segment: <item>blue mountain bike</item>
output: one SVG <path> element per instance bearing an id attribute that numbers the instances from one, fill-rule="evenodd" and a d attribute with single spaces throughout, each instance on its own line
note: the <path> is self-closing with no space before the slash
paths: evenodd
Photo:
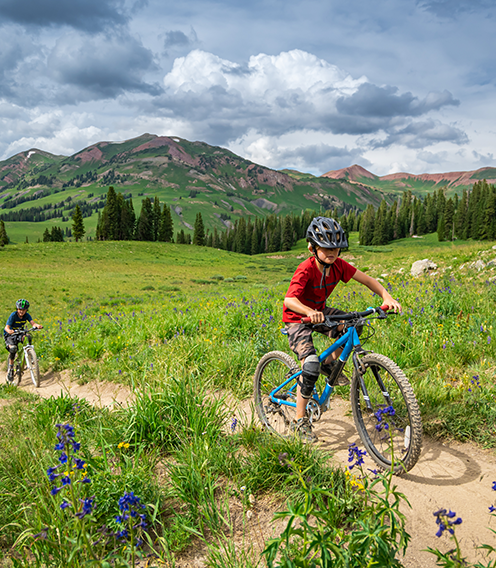
<path id="1" fill-rule="evenodd" d="M 370 321 L 374 319 L 385 319 L 387 315 L 383 308 L 369 308 L 362 312 L 351 312 L 344 315 L 326 316 L 324 325 L 331 329 L 344 324 L 343 334 L 318 357 L 321 363 L 337 349 L 343 348 L 321 394 L 315 389 L 307 405 L 307 414 L 312 422 L 317 422 L 330 407 L 330 399 L 338 380 L 347 362 L 351 357 L 353 368 L 351 383 L 351 403 L 354 420 L 358 433 L 371 458 L 383 469 L 390 469 L 393 462 L 396 475 L 411 470 L 419 458 L 422 446 L 422 427 L 420 411 L 412 387 L 402 370 L 390 359 L 382 355 L 363 349 L 357 330 L 363 327 L 362 342 L 371 337 L 375 333 Z M 274 351 L 268 353 L 259 361 L 254 378 L 254 394 L 257 413 L 262 425 L 269 431 L 284 436 L 290 435 L 290 426 L 295 419 L 297 381 L 302 372 L 299 364 L 285 352 Z M 309 323 L 309 318 L 303 318 L 302 323 Z"/>

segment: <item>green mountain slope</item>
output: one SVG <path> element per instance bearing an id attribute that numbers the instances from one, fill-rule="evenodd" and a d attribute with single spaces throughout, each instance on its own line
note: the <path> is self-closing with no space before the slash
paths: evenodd
<path id="1" fill-rule="evenodd" d="M 133 200 L 135 211 L 139 214 L 142 199 L 147 196 L 154 200 L 155 196 L 172 207 L 175 231 L 182 229 L 191 230 L 197 213 L 201 212 L 206 227 L 222 229 L 242 216 L 265 216 L 272 213 L 283 214 L 309 209 L 326 209 L 345 204 L 363 209 L 370 203 L 377 207 L 384 196 L 383 192 L 358 183 L 290 172 L 280 172 L 256 164 L 222 148 L 178 138 L 145 134 L 122 143 L 99 142 L 69 157 L 57 156 L 35 149 L 20 153 L 0 163 L 0 216 L 6 223 L 8 235 L 15 240 L 24 240 L 24 235 L 37 239 L 45 229 L 55 225 L 68 228 L 75 202 L 86 206 L 85 219 L 87 235 L 94 236 L 98 208 L 103 206 L 105 196 L 110 185 Z"/>

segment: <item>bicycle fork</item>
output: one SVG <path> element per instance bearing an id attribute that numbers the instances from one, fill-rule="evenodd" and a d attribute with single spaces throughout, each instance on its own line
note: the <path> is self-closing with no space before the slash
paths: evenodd
<path id="1" fill-rule="evenodd" d="M 364 401 L 369 411 L 373 410 L 363 376 L 366 372 L 366 368 L 361 361 L 356 350 L 355 350 L 352 355 L 353 364 L 357 374 Z M 385 399 L 389 405 L 392 405 L 389 393 L 386 388 L 377 368 L 372 366 L 371 370 L 378 385 Z M 361 351 L 365 353 L 366 351 L 360 350 Z"/>

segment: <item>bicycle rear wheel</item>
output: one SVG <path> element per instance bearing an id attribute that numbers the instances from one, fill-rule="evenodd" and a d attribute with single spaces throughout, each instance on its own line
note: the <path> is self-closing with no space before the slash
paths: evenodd
<path id="1" fill-rule="evenodd" d="M 295 420 L 296 408 L 282 403 L 287 402 L 296 403 L 296 392 L 295 381 L 292 381 L 276 394 L 281 403 L 271 401 L 269 394 L 292 375 L 299 371 L 299 366 L 288 354 L 278 351 L 272 351 L 263 356 L 257 366 L 254 377 L 254 391 L 255 407 L 259 418 L 264 427 L 270 431 L 283 436 L 290 434 L 290 424 Z"/>
<path id="2" fill-rule="evenodd" d="M 38 388 L 40 385 L 40 375 L 39 366 L 36 353 L 35 354 L 34 348 L 27 348 L 26 353 L 27 365 L 30 372 L 31 378 L 34 385 Z"/>
<path id="3" fill-rule="evenodd" d="M 6 384 L 14 386 L 18 386 L 20 382 L 21 377 L 21 373 L 19 372 L 18 371 L 19 367 L 18 366 L 18 359 L 16 358 L 14 362 L 14 366 L 13 367 L 11 376 L 9 376 L 8 369 L 8 361 L 7 363 Z"/>
<path id="4" fill-rule="evenodd" d="M 365 369 L 365 373 L 354 372 L 351 389 L 351 399 L 354 421 L 361 439 L 372 459 L 383 469 L 390 469 L 394 460 L 394 473 L 400 474 L 410 470 L 418 461 L 422 446 L 422 429 L 420 411 L 412 388 L 403 372 L 394 362 L 382 355 L 370 353 L 360 359 Z"/>

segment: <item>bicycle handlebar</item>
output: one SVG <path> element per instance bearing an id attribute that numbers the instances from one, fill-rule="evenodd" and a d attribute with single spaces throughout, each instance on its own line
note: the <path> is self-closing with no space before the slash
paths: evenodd
<path id="1" fill-rule="evenodd" d="M 16 336 L 25 335 L 34 331 L 37 331 L 41 328 L 37 328 L 33 327 L 31 328 L 26 330 L 24 329 L 20 330 L 16 330 L 10 335 L 12 336 Z"/>
<path id="2" fill-rule="evenodd" d="M 375 313 L 378 313 L 379 318 L 384 319 L 386 315 L 389 306 L 385 304 L 377 308 L 370 307 L 366 310 L 362 312 L 350 312 L 345 314 L 337 315 L 329 315 L 325 316 L 326 321 L 347 321 L 366 317 Z M 311 323 L 311 319 L 309 316 L 301 318 L 301 323 Z M 321 322 L 321 324 L 325 324 L 325 322 Z"/>

